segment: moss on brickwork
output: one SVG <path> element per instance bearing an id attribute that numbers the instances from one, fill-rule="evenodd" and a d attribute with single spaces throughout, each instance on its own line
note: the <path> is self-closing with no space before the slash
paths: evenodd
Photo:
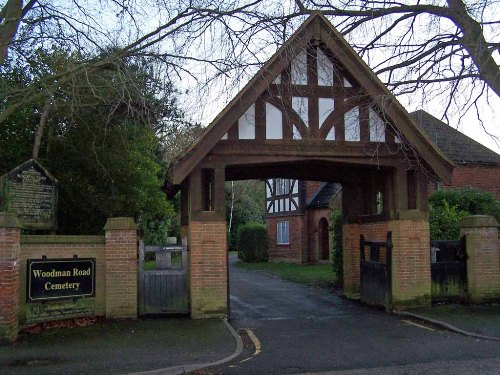
<path id="1" fill-rule="evenodd" d="M 0 324 L 0 345 L 5 345 L 9 344 L 14 341 L 17 337 L 17 333 L 18 329 L 17 325 L 8 325 Z"/>
<path id="2" fill-rule="evenodd" d="M 216 288 L 211 286 L 207 286 L 202 288 L 193 295 L 191 295 L 191 317 L 195 319 L 202 318 L 222 318 L 227 316 L 227 299 L 225 293 L 221 293 L 220 288 Z"/>
<path id="3" fill-rule="evenodd" d="M 393 297 L 393 309 L 398 310 L 404 310 L 410 308 L 423 307 L 427 307 L 431 305 L 431 294 L 423 294 L 412 298 L 407 299 L 397 298 Z"/>
<path id="4" fill-rule="evenodd" d="M 20 228 L 22 227 L 17 217 L 14 213 L 6 212 L 0 212 L 0 227 L 9 228 Z"/>
<path id="5" fill-rule="evenodd" d="M 137 226 L 132 217 L 117 217 L 115 218 L 109 218 L 106 223 L 103 229 L 106 230 L 136 230 Z"/>
<path id="6" fill-rule="evenodd" d="M 105 236 L 85 236 L 63 235 L 21 235 L 21 244 L 105 244 Z"/>
<path id="7" fill-rule="evenodd" d="M 360 293 L 359 286 L 349 286 L 345 284 L 344 283 L 343 290 L 343 294 L 348 298 L 357 300 L 361 298 Z"/>
<path id="8" fill-rule="evenodd" d="M 481 215 L 472 215 L 474 216 L 469 216 L 464 218 L 460 223 L 460 227 L 463 228 L 486 227 L 499 227 L 500 225 L 497 221 L 493 216 Z"/>

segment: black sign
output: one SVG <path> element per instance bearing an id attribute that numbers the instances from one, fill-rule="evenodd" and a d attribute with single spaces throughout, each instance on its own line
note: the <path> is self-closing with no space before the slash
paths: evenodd
<path id="1" fill-rule="evenodd" d="M 27 290 L 26 294 L 27 302 L 46 301 L 52 300 L 95 296 L 95 258 L 83 258 L 79 259 L 27 259 Z"/>
<path id="2" fill-rule="evenodd" d="M 8 208 L 15 212 L 24 228 L 29 229 L 48 229 L 55 230 L 56 226 L 58 189 L 57 180 L 35 160 L 31 159 L 4 175 L 0 177 L 0 188 L 6 191 Z"/>

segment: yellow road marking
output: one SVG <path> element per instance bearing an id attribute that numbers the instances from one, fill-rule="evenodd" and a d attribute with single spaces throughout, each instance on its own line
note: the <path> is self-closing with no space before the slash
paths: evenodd
<path id="1" fill-rule="evenodd" d="M 246 328 L 244 329 L 240 329 L 246 332 L 248 336 L 252 341 L 254 345 L 255 349 L 255 351 L 252 356 L 244 359 L 239 362 L 240 364 L 250 360 L 255 356 L 261 353 L 261 344 L 259 340 L 251 329 Z"/>
<path id="2" fill-rule="evenodd" d="M 425 329 L 431 331 L 435 331 L 435 330 L 429 327 L 422 325 L 416 323 L 408 320 L 402 320 L 405 322 L 412 325 Z"/>
<path id="3" fill-rule="evenodd" d="M 255 348 L 255 351 L 253 355 L 255 356 L 261 353 L 261 344 L 259 340 L 251 329 L 246 329 L 246 331 L 248 335 L 254 344 Z"/>

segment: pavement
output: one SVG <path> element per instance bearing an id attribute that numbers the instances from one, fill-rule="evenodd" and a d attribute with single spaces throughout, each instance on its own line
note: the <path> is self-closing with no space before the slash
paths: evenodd
<path id="1" fill-rule="evenodd" d="M 425 308 L 414 309 L 401 313 L 401 315 L 424 321 L 461 334 L 473 337 L 494 340 L 500 340 L 500 304 L 476 305 L 454 304 L 440 304 L 431 307 Z"/>
<path id="2" fill-rule="evenodd" d="M 193 320 L 178 317 L 167 319 L 142 319 L 135 321 L 108 321 L 85 327 L 65 328 L 50 330 L 37 334 L 22 334 L 14 344 L 0 347 L 0 375 L 46 374 L 157 374 L 172 375 L 221 364 L 221 360 L 230 360 L 240 354 L 242 349 L 241 339 L 229 324 L 222 320 Z"/>
<path id="3" fill-rule="evenodd" d="M 51 330 L 37 334 L 22 334 L 15 344 L 0 347 L 0 374 L 115 374 L 170 375 L 191 372 L 195 374 L 295 374 L 303 373 L 342 374 L 370 374 L 443 373 L 468 374 L 470 369 L 483 368 L 479 373 L 498 374 L 500 365 L 500 305 L 469 306 L 465 305 L 439 305 L 431 308 L 410 310 L 399 315 L 385 313 L 346 299 L 328 291 L 288 282 L 264 272 L 243 270 L 234 267 L 235 259 L 231 259 L 231 326 L 225 320 L 191 320 L 183 317 L 100 322 L 92 326 Z"/>

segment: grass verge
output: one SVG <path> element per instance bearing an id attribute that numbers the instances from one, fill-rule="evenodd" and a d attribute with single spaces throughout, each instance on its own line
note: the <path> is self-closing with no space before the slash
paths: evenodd
<path id="1" fill-rule="evenodd" d="M 329 287 L 336 283 L 336 277 L 333 271 L 331 264 L 317 264 L 319 265 L 301 264 L 285 263 L 281 262 L 275 263 L 247 263 L 240 261 L 236 265 L 241 268 L 249 270 L 261 270 L 266 271 L 281 277 L 287 280 L 315 287 Z"/>

